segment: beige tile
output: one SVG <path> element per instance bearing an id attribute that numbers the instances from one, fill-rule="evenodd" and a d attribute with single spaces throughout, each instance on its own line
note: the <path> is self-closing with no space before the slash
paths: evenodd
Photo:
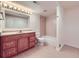
<path id="1" fill-rule="evenodd" d="M 42 46 L 33 48 L 27 51 L 22 53 L 17 56 L 13 57 L 16 58 L 78 58 L 79 56 L 79 49 L 68 46 L 64 46 L 60 52 L 56 51 L 56 49 L 52 46 L 48 46 L 50 45 L 46 46 Z"/>

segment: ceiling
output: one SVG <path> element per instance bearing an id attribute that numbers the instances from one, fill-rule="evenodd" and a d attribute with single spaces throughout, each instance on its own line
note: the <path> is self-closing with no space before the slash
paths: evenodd
<path id="1" fill-rule="evenodd" d="M 37 3 L 33 3 L 33 1 L 15 1 L 16 3 L 26 6 L 30 8 L 35 12 L 41 14 L 39 15 L 48 16 L 52 14 L 56 12 L 55 11 L 56 7 L 55 2 L 51 1 L 37 1 Z"/>
<path id="2" fill-rule="evenodd" d="M 26 6 L 30 8 L 35 12 L 41 14 L 39 15 L 48 16 L 52 14 L 55 14 L 56 12 L 56 2 L 54 1 L 38 1 L 35 3 L 32 2 L 34 1 L 15 1 L 15 2 L 24 6 Z M 62 6 L 65 10 L 68 9 L 79 6 L 79 1 L 62 1 L 60 2 Z M 44 12 L 44 10 L 45 10 L 45 11 Z"/>

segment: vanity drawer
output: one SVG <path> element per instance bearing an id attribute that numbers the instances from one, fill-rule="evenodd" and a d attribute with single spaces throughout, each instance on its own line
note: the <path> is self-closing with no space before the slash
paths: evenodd
<path id="1" fill-rule="evenodd" d="M 18 36 L 14 35 L 11 35 L 7 36 L 2 36 L 1 38 L 3 43 L 4 42 L 10 41 L 18 39 Z"/>
<path id="2" fill-rule="evenodd" d="M 32 37 L 29 37 L 30 42 L 33 41 L 37 40 L 36 39 L 36 37 L 34 36 L 30 36 Z"/>
<path id="3" fill-rule="evenodd" d="M 31 42 L 30 43 L 30 48 L 34 46 L 35 46 L 35 41 Z"/>
<path id="4" fill-rule="evenodd" d="M 15 48 L 9 48 L 11 49 L 7 49 L 3 51 L 2 57 L 9 57 L 17 54 L 17 49 Z"/>
<path id="5" fill-rule="evenodd" d="M 17 40 L 13 41 L 15 40 L 11 41 L 5 42 L 3 44 L 3 49 L 5 49 L 17 46 Z"/>

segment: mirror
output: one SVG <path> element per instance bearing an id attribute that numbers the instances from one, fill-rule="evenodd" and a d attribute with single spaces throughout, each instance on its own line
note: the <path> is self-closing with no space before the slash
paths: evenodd
<path id="1" fill-rule="evenodd" d="M 15 28 L 20 29 L 25 28 L 29 28 L 29 17 L 24 17 L 18 16 L 11 14 L 5 14 L 6 21 L 5 24 L 5 28 Z"/>

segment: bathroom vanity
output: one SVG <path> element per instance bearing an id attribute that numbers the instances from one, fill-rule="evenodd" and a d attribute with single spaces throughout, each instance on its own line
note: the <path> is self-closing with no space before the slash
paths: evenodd
<path id="1" fill-rule="evenodd" d="M 11 57 L 18 54 L 31 48 L 35 46 L 36 44 L 36 39 L 35 32 L 30 32 L 28 33 L 15 34 L 9 35 L 1 35 L 0 38 L 0 57 Z"/>
<path id="2" fill-rule="evenodd" d="M 31 31 L 33 30 L 29 28 L 32 28 L 29 26 L 30 22 L 29 23 L 30 19 L 30 16 L 32 12 L 31 9 L 25 7 L 18 4 L 16 4 L 12 2 L 4 2 L 6 1 L 2 2 L 1 0 L 0 5 L 0 57 L 11 57 L 18 54 L 31 48 L 35 46 L 37 41 L 36 38 L 36 34 L 35 36 L 36 32 L 35 31 Z"/>

